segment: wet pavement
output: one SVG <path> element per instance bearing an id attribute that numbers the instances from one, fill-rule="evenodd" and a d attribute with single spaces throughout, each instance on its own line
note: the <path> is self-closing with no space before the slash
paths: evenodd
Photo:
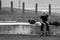
<path id="1" fill-rule="evenodd" d="M 23 35 L 15 34 L 17 35 L 11 34 L 13 35 L 9 34 L 11 35 L 3 34 L 5 35 L 1 34 L 0 36 L 0 40 L 60 40 L 60 36 L 55 36 L 57 35 L 53 36 L 48 36 L 44 35 L 46 36 L 34 35 Z"/>

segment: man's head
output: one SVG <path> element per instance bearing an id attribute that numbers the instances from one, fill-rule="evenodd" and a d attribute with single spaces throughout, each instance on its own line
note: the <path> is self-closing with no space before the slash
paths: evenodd
<path id="1" fill-rule="evenodd" d="M 29 18 L 32 20 L 33 20 L 33 18 Z"/>
<path id="2" fill-rule="evenodd" d="M 45 12 L 42 13 L 45 14 Z"/>
<path id="3" fill-rule="evenodd" d="M 46 15 L 46 13 L 44 11 L 42 15 Z"/>

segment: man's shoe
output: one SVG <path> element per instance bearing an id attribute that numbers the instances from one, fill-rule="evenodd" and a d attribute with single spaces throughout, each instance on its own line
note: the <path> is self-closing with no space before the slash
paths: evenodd
<path id="1" fill-rule="evenodd" d="M 49 30 L 48 32 L 47 30 L 46 35 L 50 35 Z"/>
<path id="2" fill-rule="evenodd" d="M 43 36 L 44 34 L 42 31 L 40 35 Z"/>

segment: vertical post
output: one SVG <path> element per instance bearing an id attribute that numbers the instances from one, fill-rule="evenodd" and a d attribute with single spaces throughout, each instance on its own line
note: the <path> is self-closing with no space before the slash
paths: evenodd
<path id="1" fill-rule="evenodd" d="M 1 0 L 0 1 L 0 11 L 1 9 Z"/>
<path id="2" fill-rule="evenodd" d="M 51 17 L 51 4 L 49 4 L 49 16 L 48 20 L 49 22 L 49 18 Z M 49 35 L 51 35 L 50 26 L 49 28 Z"/>
<path id="3" fill-rule="evenodd" d="M 51 14 L 51 4 L 49 4 L 49 17 Z"/>
<path id="4" fill-rule="evenodd" d="M 11 1 L 11 10 L 13 13 L 13 1 Z"/>
<path id="5" fill-rule="evenodd" d="M 20 8 L 20 0 L 19 1 L 19 10 Z"/>
<path id="6" fill-rule="evenodd" d="M 25 13 L 25 3 L 23 1 L 23 13 Z"/>
<path id="7" fill-rule="evenodd" d="M 36 2 L 35 7 L 35 13 L 37 13 L 38 7 L 37 9 L 38 5 Z"/>

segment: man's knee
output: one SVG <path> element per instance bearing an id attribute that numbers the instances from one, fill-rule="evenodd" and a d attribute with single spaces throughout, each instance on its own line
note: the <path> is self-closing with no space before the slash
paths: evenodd
<path id="1" fill-rule="evenodd" d="M 41 27 L 42 29 L 44 25 L 44 24 L 42 22 Z"/>
<path id="2" fill-rule="evenodd" d="M 44 25 L 44 23 L 40 24 L 43 25 Z"/>

